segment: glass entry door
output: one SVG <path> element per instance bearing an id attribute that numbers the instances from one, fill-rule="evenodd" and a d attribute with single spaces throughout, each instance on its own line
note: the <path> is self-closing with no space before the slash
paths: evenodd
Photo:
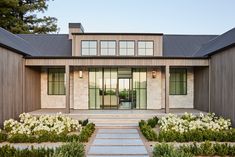
<path id="1" fill-rule="evenodd" d="M 132 97 L 131 92 L 132 94 L 131 89 L 132 89 L 131 86 L 132 83 L 130 82 L 133 81 L 129 78 L 120 78 L 122 79 L 118 79 L 118 93 L 119 93 L 118 95 L 119 109 L 131 109 L 132 107 Z"/>

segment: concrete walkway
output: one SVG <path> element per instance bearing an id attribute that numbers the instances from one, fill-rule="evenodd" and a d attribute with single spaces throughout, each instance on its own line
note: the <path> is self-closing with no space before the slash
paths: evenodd
<path id="1" fill-rule="evenodd" d="M 138 130 L 135 128 L 99 128 L 95 137 L 88 151 L 87 156 L 88 157 L 149 157 L 148 153 L 145 147 L 143 142 L 140 137 Z"/>

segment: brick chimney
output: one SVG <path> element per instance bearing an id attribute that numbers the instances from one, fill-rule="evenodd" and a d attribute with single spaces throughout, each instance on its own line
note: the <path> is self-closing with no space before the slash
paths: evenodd
<path id="1" fill-rule="evenodd" d="M 72 33 L 84 33 L 84 29 L 81 23 L 69 23 L 69 39 L 72 39 Z"/>

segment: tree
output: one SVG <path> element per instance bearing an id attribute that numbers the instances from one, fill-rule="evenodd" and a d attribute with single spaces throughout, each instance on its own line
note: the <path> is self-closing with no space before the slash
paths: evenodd
<path id="1" fill-rule="evenodd" d="M 41 17 L 37 17 L 36 13 L 40 13 L 38 12 L 44 13 L 48 8 L 48 4 L 46 3 L 50 0 L 0 0 L 0 27 L 1 27 L 13 33 L 25 33 L 27 34 L 32 33 L 43 34 L 50 33 L 58 31 L 57 23 L 57 19 L 54 17 L 47 16 Z"/>

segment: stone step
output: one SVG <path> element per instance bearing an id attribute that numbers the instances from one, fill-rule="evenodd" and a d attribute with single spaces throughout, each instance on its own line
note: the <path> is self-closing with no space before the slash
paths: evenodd
<path id="1" fill-rule="evenodd" d="M 96 139 L 94 140 L 92 145 L 95 146 L 137 146 L 142 145 L 142 146 L 144 145 L 141 139 Z"/>
<path id="2" fill-rule="evenodd" d="M 138 133 L 137 129 L 126 129 L 124 128 L 120 129 L 116 128 L 114 129 L 100 129 L 99 128 L 98 133 Z"/>
<path id="3" fill-rule="evenodd" d="M 148 155 L 148 154 L 145 147 L 143 146 L 91 146 L 89 152 L 88 150 L 88 155 L 111 155 L 109 156 L 118 155 L 127 155 L 125 156 L 134 155 L 140 155 L 144 156 Z"/>
<path id="4" fill-rule="evenodd" d="M 129 113 L 131 114 L 69 114 L 68 116 L 72 118 L 80 120 L 83 119 L 140 119 L 138 120 L 142 119 L 146 119 L 145 120 L 153 117 L 157 115 L 153 114 L 133 114 Z"/>
<path id="5" fill-rule="evenodd" d="M 139 119 L 124 119 L 118 118 L 120 119 L 116 118 L 118 119 L 111 119 L 103 118 L 105 119 L 101 118 L 96 118 L 98 119 L 90 119 L 88 120 L 94 123 L 137 123 L 141 120 Z"/>
<path id="6" fill-rule="evenodd" d="M 111 134 L 98 134 L 96 135 L 96 139 L 139 139 L 140 137 L 138 133 L 134 134 L 113 134 L 109 133 Z"/>
<path id="7" fill-rule="evenodd" d="M 137 127 L 138 125 L 138 123 L 96 123 L 98 122 L 95 123 L 96 127 L 110 127 L 108 128 L 117 127 Z"/>

